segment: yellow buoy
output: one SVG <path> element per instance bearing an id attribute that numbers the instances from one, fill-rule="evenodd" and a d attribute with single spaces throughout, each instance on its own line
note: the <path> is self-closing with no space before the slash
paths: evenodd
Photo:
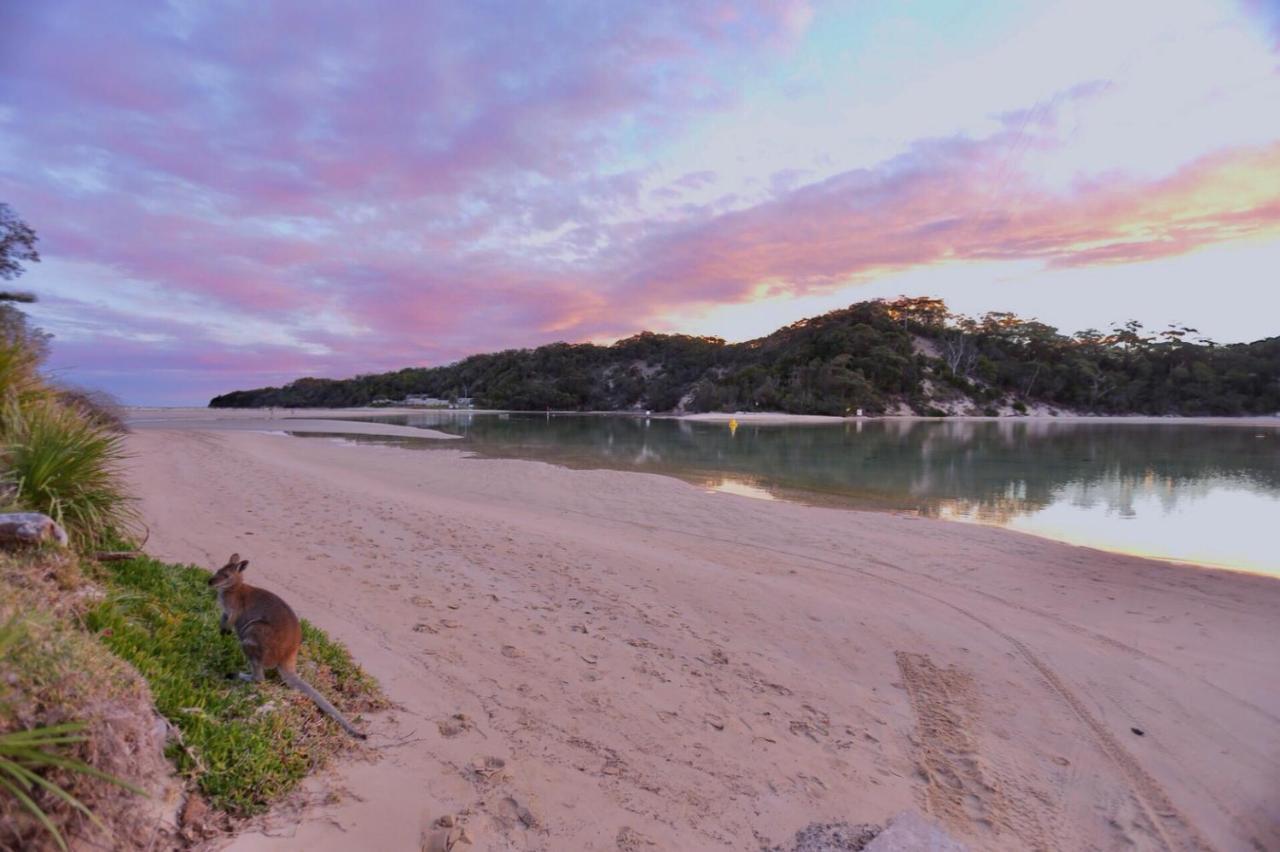
<path id="1" fill-rule="evenodd" d="M 731 418 L 728 423 L 731 436 L 735 434 L 739 424 L 736 418 Z"/>

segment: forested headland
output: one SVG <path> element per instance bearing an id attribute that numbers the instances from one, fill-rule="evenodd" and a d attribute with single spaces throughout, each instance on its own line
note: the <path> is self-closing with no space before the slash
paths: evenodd
<path id="1" fill-rule="evenodd" d="M 1085 414 L 1219 415 L 1280 413 L 1280 336 L 1245 344 L 1217 344 L 1185 326 L 1152 331 L 1135 321 L 1069 335 L 1036 320 L 1001 311 L 973 317 L 952 313 L 940 299 L 906 298 L 862 302 L 787 326 L 765 337 L 735 344 L 716 337 L 641 333 L 609 345 L 554 343 L 536 348 L 475 355 L 441 367 L 416 367 L 343 379 L 301 378 L 283 387 L 236 391 L 213 398 L 210 407 L 338 407 L 383 404 L 417 394 L 445 399 L 470 398 L 477 407 L 518 410 L 635 411 L 671 412 L 752 411 L 845 415 L 861 409 L 865 414 L 980 415 L 1020 414 L 1040 407 Z"/>

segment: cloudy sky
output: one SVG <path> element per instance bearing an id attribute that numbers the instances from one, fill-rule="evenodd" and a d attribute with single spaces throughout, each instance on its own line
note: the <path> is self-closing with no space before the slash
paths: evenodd
<path id="1" fill-rule="evenodd" d="M 39 232 L 44 259 L 21 282 L 41 296 L 35 318 L 56 335 L 52 365 L 65 380 L 108 389 L 129 403 L 204 403 L 212 394 L 310 375 L 336 376 L 452 360 L 476 352 L 559 341 L 609 341 L 644 328 L 751 338 L 793 320 L 863 299 L 902 293 L 939 295 L 963 312 L 1011 309 L 1072 331 L 1136 317 L 1153 326 L 1187 322 L 1222 342 L 1280 335 L 1280 4 L 1275 0 L 1071 0 L 1067 2 L 609 0 L 605 2 L 129 2 L 0 3 L 0 196 Z"/>

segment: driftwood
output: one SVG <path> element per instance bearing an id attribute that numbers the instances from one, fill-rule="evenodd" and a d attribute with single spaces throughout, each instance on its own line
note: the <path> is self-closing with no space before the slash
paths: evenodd
<path id="1" fill-rule="evenodd" d="M 68 537 L 64 529 L 49 516 L 38 513 L 0 513 L 0 546 L 25 545 L 38 545 L 48 541 L 67 547 Z"/>
<path id="2" fill-rule="evenodd" d="M 100 562 L 104 562 L 125 561 L 141 557 L 145 554 L 139 550 L 132 551 L 100 551 L 95 553 L 94 558 Z"/>
<path id="3" fill-rule="evenodd" d="M 100 551 L 95 553 L 94 557 L 97 561 L 104 562 L 125 561 L 138 558 L 145 556 L 143 550 L 150 537 L 150 528 L 144 524 L 145 534 L 142 542 L 134 550 L 116 551 Z"/>

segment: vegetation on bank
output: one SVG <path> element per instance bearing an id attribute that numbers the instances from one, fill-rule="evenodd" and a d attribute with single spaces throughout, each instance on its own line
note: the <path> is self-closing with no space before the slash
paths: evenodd
<path id="1" fill-rule="evenodd" d="M 208 588 L 209 571 L 198 567 L 171 565 L 143 558 L 110 564 L 100 569 L 107 596 L 85 614 L 84 624 L 116 655 L 132 664 L 148 682 L 158 711 L 179 731 L 166 749 L 178 768 L 215 807 L 240 816 L 260 811 L 297 783 L 329 755 L 347 745 L 346 735 L 305 696 L 272 679 L 258 685 L 227 678 L 234 672 L 248 670 L 235 637 L 219 635 L 217 611 Z M 298 672 L 348 715 L 387 706 L 374 683 L 352 660 L 346 649 L 303 620 L 304 637 Z"/>
<path id="2" fill-rule="evenodd" d="M 163 733 L 157 731 L 148 686 L 129 665 L 114 655 L 79 625 L 78 613 L 91 590 L 75 554 L 54 550 L 0 555 L 0 625 L 4 647 L 0 659 L 0 784 L 0 849 L 64 848 L 74 837 L 108 842 L 114 848 L 124 846 L 129 837 L 154 837 L 157 806 L 162 803 L 171 770 L 162 754 Z"/>
<path id="3" fill-rule="evenodd" d="M 1043 323 L 999 311 L 975 318 L 952 313 L 936 298 L 867 301 L 787 326 L 764 338 L 730 345 L 720 338 L 644 333 L 607 345 L 557 343 L 533 349 L 477 355 L 440 368 L 415 368 L 339 380 L 303 378 L 283 387 L 236 391 L 213 398 L 210 407 L 284 407 L 361 406 L 414 394 L 445 398 L 471 397 L 478 407 L 520 410 L 640 410 L 688 412 L 762 410 L 812 414 L 892 413 L 989 415 L 1023 413 L 1036 404 L 1095 414 L 1202 415 L 1268 414 L 1280 411 L 1280 336 L 1248 344 L 1219 345 L 1184 327 L 1150 333 L 1134 320 L 1104 333 L 1092 329 L 1068 336 Z"/>
<path id="4" fill-rule="evenodd" d="M 274 681 L 250 686 L 226 677 L 245 665 L 235 640 L 219 635 L 217 607 L 204 570 L 141 558 L 102 565 L 94 560 L 97 549 L 131 545 L 139 520 L 120 473 L 125 457 L 120 418 L 96 395 L 52 386 L 39 371 L 49 340 L 14 305 L 35 300 L 29 293 L 0 292 L 0 511 L 33 511 L 50 515 L 68 531 L 71 549 L 50 546 L 0 554 L 0 849 L 64 848 L 76 839 L 107 848 L 156 848 L 198 838 L 202 829 L 185 819 L 183 838 L 161 837 L 183 795 L 235 817 L 264 809 L 335 751 L 352 747 L 350 739 L 305 697 Z M 376 686 L 352 661 L 344 649 L 304 621 L 303 676 L 350 714 L 385 705 Z M 38 261 L 34 232 L 0 203 L 0 281 L 16 277 L 27 263 Z"/>

